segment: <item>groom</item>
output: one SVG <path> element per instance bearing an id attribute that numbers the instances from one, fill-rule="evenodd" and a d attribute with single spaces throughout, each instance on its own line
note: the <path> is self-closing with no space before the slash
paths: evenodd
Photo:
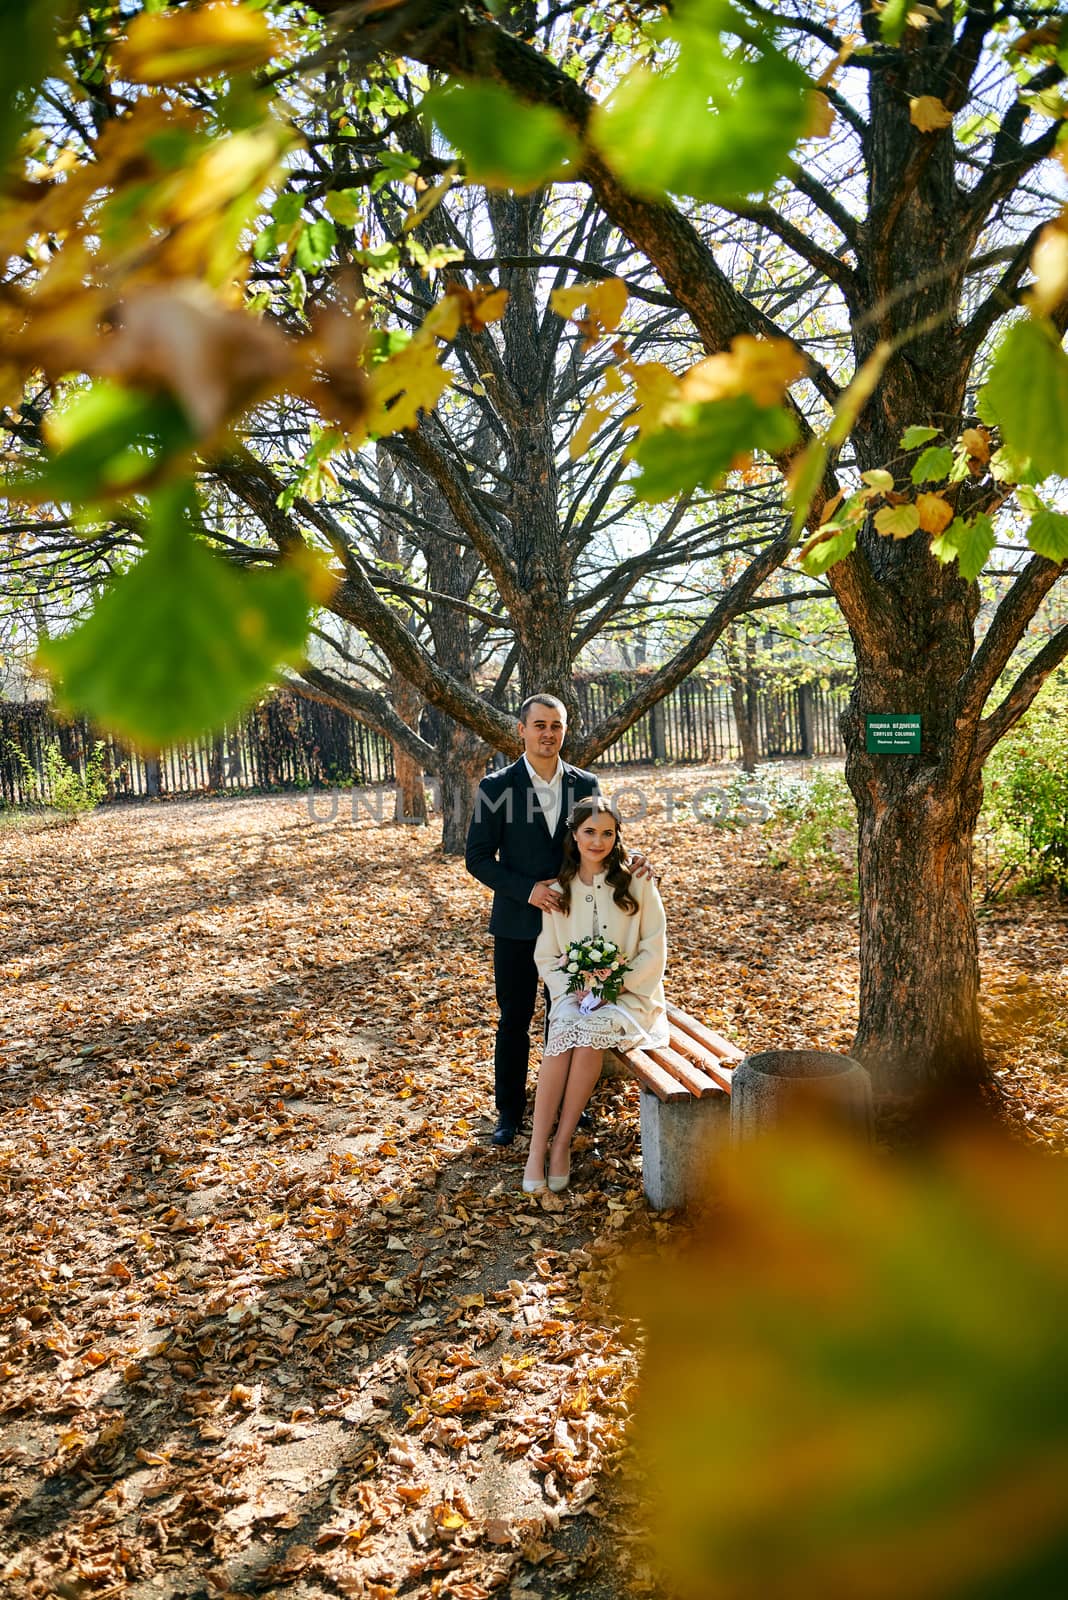
<path id="1" fill-rule="evenodd" d="M 510 1146 L 523 1119 L 530 1043 L 529 1031 L 539 986 L 533 951 L 542 926 L 541 911 L 556 909 L 561 902 L 552 885 L 561 866 L 566 819 L 575 803 L 598 790 L 595 774 L 562 762 L 559 754 L 566 732 L 566 708 L 551 694 L 537 694 L 527 699 L 520 708 L 518 728 L 524 754 L 512 765 L 481 779 L 466 847 L 466 869 L 495 892 L 488 931 L 494 936 L 494 975 L 499 1017 L 495 1048 L 495 1098 L 498 1120 L 491 1142 Z"/>

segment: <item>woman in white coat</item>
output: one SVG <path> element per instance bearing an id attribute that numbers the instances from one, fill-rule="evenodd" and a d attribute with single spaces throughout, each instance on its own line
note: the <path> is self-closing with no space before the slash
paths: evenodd
<path id="1" fill-rule="evenodd" d="M 548 1035 L 537 1083 L 529 1154 L 523 1180 L 524 1193 L 535 1193 L 546 1187 L 558 1193 L 569 1182 L 571 1138 L 599 1077 L 604 1049 L 664 1044 L 669 1039 L 663 986 L 666 952 L 664 907 L 653 879 L 631 876 L 626 867 L 618 820 L 597 795 L 577 803 L 568 819 L 559 885 L 563 909 L 543 914 L 543 927 L 534 952 L 537 968 L 551 999 Z M 590 1009 L 589 988 L 569 995 L 564 956 L 572 942 L 591 934 L 612 940 L 624 953 L 629 967 L 617 1002 L 598 1002 Z"/>

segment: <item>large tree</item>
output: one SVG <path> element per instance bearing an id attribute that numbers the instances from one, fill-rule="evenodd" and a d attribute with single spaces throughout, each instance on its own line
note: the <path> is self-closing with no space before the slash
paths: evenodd
<path id="1" fill-rule="evenodd" d="M 807 0 L 782 8 L 714 0 L 637 14 L 628 6 L 495 5 L 490 13 L 453 0 L 385 0 L 376 8 L 313 0 L 268 8 L 306 41 L 264 80 L 285 93 L 291 122 L 322 88 L 349 105 L 326 142 L 348 141 L 361 164 L 378 140 L 379 161 L 338 179 L 342 202 L 403 166 L 427 189 L 415 212 L 424 217 L 460 170 L 443 141 L 428 144 L 423 109 L 474 180 L 532 190 L 555 174 L 579 188 L 660 279 L 656 293 L 683 311 L 709 358 L 687 373 L 639 371 L 622 344 L 611 353 L 642 430 L 640 492 L 654 500 L 716 484 L 743 454 L 762 446 L 791 478 L 807 572 L 827 571 L 857 652 L 858 682 L 846 730 L 860 825 L 862 998 L 857 1048 L 887 1091 L 983 1082 L 970 850 L 985 758 L 1068 650 L 1068 630 L 1057 630 L 986 710 L 1068 555 L 1068 521 L 1028 487 L 1015 493 L 1034 555 L 999 558 L 1011 578 L 979 638 L 977 577 L 996 540 L 992 521 L 1018 483 L 1065 473 L 1067 271 L 1057 189 L 1039 169 L 1056 144 L 1066 49 L 1058 7 L 973 4 L 828 6 Z M 46 476 L 19 491 L 56 501 L 149 489 L 152 539 L 137 593 L 165 571 L 206 574 L 188 535 L 188 492 L 155 492 L 167 460 L 184 449 L 220 471 L 219 429 L 265 387 L 299 392 L 352 431 L 390 433 L 409 412 L 404 375 L 431 376 L 440 329 L 474 340 L 478 304 L 432 310 L 405 354 L 377 334 L 364 361 L 358 335 L 329 309 L 283 349 L 269 331 L 239 335 L 237 313 L 204 307 L 181 286 L 194 261 L 218 295 L 238 269 L 252 196 L 298 159 L 282 123 L 251 137 L 241 96 L 191 94 L 179 121 L 164 100 L 131 96 L 129 82 L 181 82 L 194 32 L 197 77 L 270 54 L 260 20 L 212 7 L 207 22 L 138 18 L 107 72 L 97 38 L 83 70 L 101 157 L 94 169 L 20 190 L 6 230 L 21 252 L 10 291 L 15 365 L 118 381 L 54 430 Z M 427 698 L 485 738 L 507 742 L 503 713 L 439 669 L 394 616 L 322 507 L 278 504 L 278 476 L 243 459 L 274 542 L 300 555 L 309 526 L 330 541 L 343 566 L 342 614 L 369 634 Z M 824 310 L 821 326 L 787 329 L 755 301 L 740 262 L 715 246 L 725 217 L 761 230 L 801 266 Z M 766 547 L 646 692 L 645 704 L 688 670 L 790 549 L 788 534 Z M 119 696 L 103 645 L 117 635 L 114 612 L 51 658 Z M 924 736 L 919 755 L 871 756 L 864 745 L 866 715 L 918 712 Z M 187 327 L 236 358 L 203 394 L 177 356 L 176 331 Z M 1036 245 L 1037 296 L 1002 345 L 976 427 L 975 388 L 999 324 L 1018 304 Z M 260 660 L 295 636 L 292 595 L 280 573 L 257 645 Z M 330 229 L 310 227 L 288 201 L 277 219 L 311 265 Z M 580 290 L 585 338 L 612 337 L 619 313 Z M 95 302 L 72 317 L 68 295 L 81 261 L 93 262 Z M 480 553 L 504 592 L 516 590 L 516 575 L 487 541 Z M 587 741 L 593 755 L 643 706 L 632 703 Z M 201 102 L 213 106 L 229 159 L 209 149 Z M 143 248 L 108 251 L 132 219 L 145 230 Z M 535 566 L 529 575 L 552 610 L 555 574 Z M 543 633 L 542 611 L 514 592 L 515 612 Z M 335 169 L 315 138 L 312 161 L 328 189 Z M 35 417 L 21 412 L 10 431 L 34 444 Z M 185 141 L 185 177 L 159 171 Z M 423 91 L 444 74 L 457 81 L 422 107 Z M 93 7 L 106 34 L 122 24 L 111 8 Z M 535 270 L 516 246 L 503 271 Z M 247 676 L 250 629 L 232 652 Z M 532 488 L 524 462 L 513 486 L 518 501 Z M 450 506 L 474 544 L 461 494 Z M 54 247 L 59 222 L 81 252 Z M 116 202 L 93 203 L 96 188 L 110 185 Z M 303 317 L 304 278 L 289 287 Z"/>
<path id="2" fill-rule="evenodd" d="M 978 641 L 974 549 L 1016 472 L 986 473 L 987 439 L 967 440 L 980 364 L 998 324 L 1018 303 L 1036 242 L 1058 206 L 1055 182 L 1043 182 L 1038 169 L 1056 149 L 1064 55 L 1059 8 L 979 3 L 924 8 L 837 6 L 801 3 L 773 9 L 743 4 L 740 13 L 777 29 L 786 49 L 815 71 L 849 55 L 846 32 L 864 40 L 827 96 L 838 117 L 837 155 L 822 177 L 819 160 L 797 165 L 766 202 L 738 199 L 733 209 L 775 235 L 832 288 L 847 322 L 855 372 L 869 363 L 870 390 L 853 423 L 851 472 L 831 454 L 806 516 L 818 532 L 826 504 L 861 471 L 891 474 L 888 505 L 867 507 L 830 579 L 856 648 L 857 681 L 846 723 L 849 782 L 858 806 L 861 897 L 861 1006 L 856 1048 L 885 1092 L 974 1087 L 986 1077 L 977 1005 L 979 976 L 972 894 L 972 844 L 986 755 L 1030 705 L 1046 676 L 1068 652 L 1068 629 L 1055 634 L 988 711 L 988 703 L 1041 601 L 1064 572 L 1063 529 L 1021 565 Z M 726 274 L 682 206 L 635 190 L 610 162 L 593 95 L 558 63 L 553 29 L 520 38 L 508 22 L 444 0 L 406 0 L 344 37 L 354 48 L 403 50 L 437 72 L 490 82 L 561 114 L 580 144 L 579 176 L 614 223 L 652 262 L 711 352 L 723 351 L 740 335 L 779 332 Z M 964 435 L 965 475 L 937 495 L 954 514 L 958 559 L 947 559 L 910 517 L 897 520 L 913 537 L 887 537 L 892 500 L 913 496 L 915 457 L 902 444 L 925 423 L 952 443 Z M 920 714 L 923 744 L 916 756 L 869 754 L 865 716 L 895 711 Z M 1041 304 L 1048 319 L 1029 348 L 1064 382 L 1061 352 L 1043 353 L 1050 323 L 1061 336 L 1068 321 L 1068 292 L 1062 277 Z M 821 362 L 809 366 L 826 399 L 836 398 Z"/>

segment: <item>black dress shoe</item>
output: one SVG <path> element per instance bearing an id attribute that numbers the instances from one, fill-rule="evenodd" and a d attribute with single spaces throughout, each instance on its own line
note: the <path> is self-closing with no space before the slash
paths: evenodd
<path id="1" fill-rule="evenodd" d="M 502 1118 L 498 1122 L 491 1136 L 491 1142 L 497 1146 L 510 1146 L 514 1141 L 518 1130 L 516 1125 Z"/>

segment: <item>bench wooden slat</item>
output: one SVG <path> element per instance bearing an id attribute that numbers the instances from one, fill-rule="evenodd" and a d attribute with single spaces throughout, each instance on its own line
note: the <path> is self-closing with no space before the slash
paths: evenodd
<path id="1" fill-rule="evenodd" d="M 677 1024 L 680 1030 L 689 1035 L 711 1052 L 715 1056 L 727 1062 L 740 1062 L 743 1058 L 743 1052 L 724 1038 L 675 1006 L 668 1004 L 667 1009 L 669 1020 Z"/>
<path id="2" fill-rule="evenodd" d="M 731 1087 L 732 1069 L 720 1059 L 673 1023 L 670 1026 L 670 1044 L 672 1049 L 678 1053 L 689 1058 L 693 1062 L 716 1083 L 718 1087 L 729 1092 Z"/>
<path id="3" fill-rule="evenodd" d="M 620 1061 L 621 1065 L 663 1102 L 682 1102 L 692 1098 L 690 1091 L 638 1048 L 625 1053 L 610 1052 Z"/>
<path id="4" fill-rule="evenodd" d="M 696 1097 L 701 1098 L 709 1094 L 723 1092 L 722 1087 L 717 1080 L 708 1075 L 670 1046 L 664 1046 L 650 1049 L 646 1052 L 653 1061 L 664 1068 Z"/>

